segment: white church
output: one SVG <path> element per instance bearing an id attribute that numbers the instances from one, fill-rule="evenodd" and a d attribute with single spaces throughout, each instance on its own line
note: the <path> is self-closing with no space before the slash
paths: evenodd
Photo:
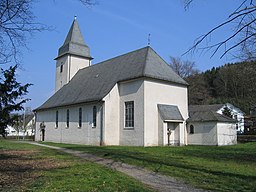
<path id="1" fill-rule="evenodd" d="M 183 145 L 188 144 L 188 130 L 186 127 L 186 121 L 188 118 L 188 94 L 187 90 L 188 84 L 181 77 L 177 75 L 167 63 L 149 46 L 118 56 L 96 64 L 91 64 L 92 59 L 89 48 L 86 44 L 81 33 L 77 20 L 75 19 L 72 24 L 64 43 L 59 49 L 56 61 L 56 72 L 55 93 L 43 104 L 35 110 L 36 114 L 36 128 L 35 141 L 46 141 L 62 143 L 70 143 L 94 145 L 117 145 L 140 146 Z"/>

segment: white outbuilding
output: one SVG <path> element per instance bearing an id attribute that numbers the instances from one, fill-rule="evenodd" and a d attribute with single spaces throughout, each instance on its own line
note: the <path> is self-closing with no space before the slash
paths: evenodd
<path id="1" fill-rule="evenodd" d="M 187 130 L 188 134 L 187 139 L 187 143 L 190 145 L 215 145 L 219 146 L 224 145 L 232 145 L 237 143 L 237 132 L 236 127 L 237 121 L 231 118 L 218 113 L 214 110 L 216 106 L 212 105 L 190 105 L 189 108 L 189 118 L 187 121 Z"/>

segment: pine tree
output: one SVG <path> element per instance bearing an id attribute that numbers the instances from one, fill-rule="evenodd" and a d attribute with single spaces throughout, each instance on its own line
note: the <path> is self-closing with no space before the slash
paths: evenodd
<path id="1" fill-rule="evenodd" d="M 17 69 L 17 65 L 13 66 L 9 67 L 11 68 L 5 70 L 1 68 L 0 79 L 0 133 L 4 138 L 6 134 L 5 131 L 7 125 L 13 125 L 16 119 L 16 116 L 10 114 L 13 113 L 11 112 L 22 110 L 23 108 L 23 104 L 29 100 L 30 99 L 25 99 L 22 97 L 28 93 L 28 87 L 32 85 L 30 84 L 21 85 L 21 83 L 17 82 L 15 75 L 16 69 Z"/>

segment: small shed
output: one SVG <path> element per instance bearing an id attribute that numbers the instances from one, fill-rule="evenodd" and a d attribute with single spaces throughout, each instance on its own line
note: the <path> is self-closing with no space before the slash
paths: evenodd
<path id="1" fill-rule="evenodd" d="M 205 106 L 203 109 L 200 107 L 196 108 L 194 105 L 193 108 L 189 108 L 189 118 L 187 121 L 187 141 L 188 145 L 219 145 L 217 146 L 226 145 L 230 145 L 237 144 L 237 140 L 236 121 L 233 119 L 223 115 L 211 110 L 209 106 L 208 110 Z"/>

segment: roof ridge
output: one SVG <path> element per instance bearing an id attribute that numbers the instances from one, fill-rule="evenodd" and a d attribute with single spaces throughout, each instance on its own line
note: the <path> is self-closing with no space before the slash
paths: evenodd
<path id="1" fill-rule="evenodd" d="M 148 49 L 147 50 L 145 57 L 145 60 L 143 68 L 142 75 L 145 75 L 145 69 L 147 64 L 148 58 L 147 60 L 150 48 L 153 49 L 149 46 L 144 47 Z"/>
<path id="2" fill-rule="evenodd" d="M 143 50 L 144 49 L 148 47 L 144 47 L 142 48 L 141 48 L 131 51 L 127 53 L 124 53 L 124 54 L 113 57 L 99 62 L 91 65 L 85 68 L 81 69 L 82 70 L 93 67 L 104 64 L 106 62 L 114 59 L 119 58 L 126 55 L 139 51 Z"/>

